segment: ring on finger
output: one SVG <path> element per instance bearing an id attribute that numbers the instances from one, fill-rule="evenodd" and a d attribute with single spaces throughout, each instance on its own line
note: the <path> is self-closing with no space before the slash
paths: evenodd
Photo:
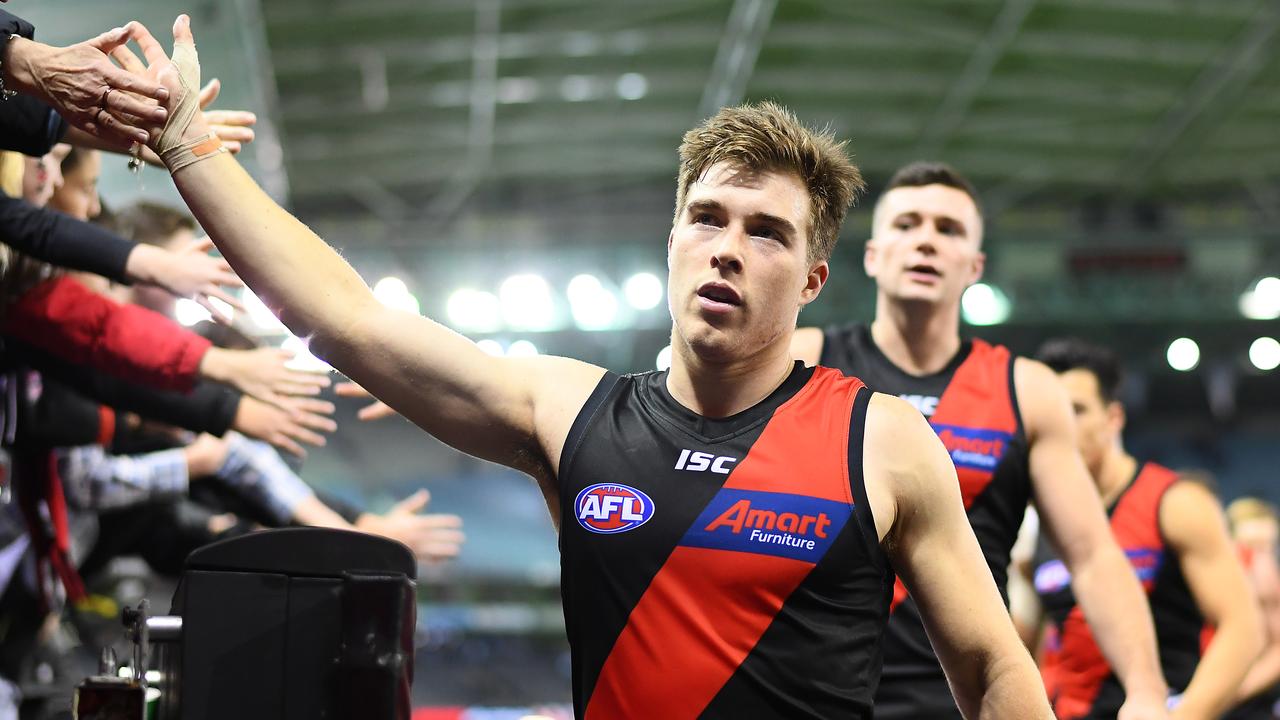
<path id="1" fill-rule="evenodd" d="M 100 98 L 99 107 L 105 110 L 108 108 L 108 102 L 109 94 L 112 92 L 113 88 L 107 87 L 102 94 Z"/>

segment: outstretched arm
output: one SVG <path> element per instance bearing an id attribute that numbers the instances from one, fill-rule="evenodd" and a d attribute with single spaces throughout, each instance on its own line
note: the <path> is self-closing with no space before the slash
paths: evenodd
<path id="1" fill-rule="evenodd" d="M 1133 571 L 1111 533 L 1100 498 L 1077 449 L 1074 423 L 1068 396 L 1051 370 L 1038 362 L 1019 358 L 1015 367 L 1016 389 L 1030 444 L 1029 458 L 1035 503 L 1043 526 L 1071 574 L 1072 588 L 1103 653 L 1124 686 L 1127 700 L 1118 718 L 1128 720 L 1165 717 L 1166 688 L 1157 653 L 1154 626 L 1146 598 Z"/>
<path id="2" fill-rule="evenodd" d="M 931 642 L 941 661 L 960 709 L 968 718 L 1052 718 L 1039 673 L 1015 631 L 965 514 L 953 465 L 945 449 L 919 412 L 900 399 L 876 394 L 869 406 L 865 446 L 877 450 L 866 455 L 865 466 L 869 483 L 890 489 L 889 498 L 868 488 L 868 493 L 892 503 L 894 517 L 884 540 L 894 566 L 919 606 Z M 876 512 L 878 526 L 886 513 L 883 507 Z"/>
<path id="3" fill-rule="evenodd" d="M 151 72 L 171 90 L 170 112 L 177 124 L 190 117 L 190 125 L 153 133 L 153 148 L 167 163 L 188 206 L 240 276 L 298 337 L 309 337 L 315 352 L 427 431 L 466 453 L 549 477 L 573 418 L 603 373 L 602 369 L 560 358 L 497 359 L 482 352 L 474 343 L 425 317 L 384 307 L 350 266 L 307 227 L 274 203 L 227 153 L 209 152 L 210 144 L 200 145 L 209 132 L 193 105 L 199 70 L 188 20 L 184 15 L 174 26 L 176 65 L 150 35 L 139 39 Z"/>

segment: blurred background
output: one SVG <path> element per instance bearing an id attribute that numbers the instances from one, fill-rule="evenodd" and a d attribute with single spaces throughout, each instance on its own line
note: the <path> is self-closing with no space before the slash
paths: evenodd
<path id="1" fill-rule="evenodd" d="M 387 302 L 418 308 L 499 352 L 568 354 L 624 373 L 660 367 L 669 338 L 664 253 L 673 207 L 677 143 L 685 130 L 723 105 L 770 97 L 846 139 L 872 190 L 845 224 L 828 288 L 800 319 L 809 326 L 871 317 L 873 291 L 860 266 L 874 195 L 897 167 L 916 158 L 949 161 L 978 184 L 987 217 L 988 277 L 964 297 L 966 331 L 1029 354 L 1046 337 L 1072 333 L 1113 345 L 1127 359 L 1131 449 L 1140 456 L 1213 474 L 1226 500 L 1248 492 L 1280 501 L 1280 137 L 1280 3 L 1270 0 L 657 0 L 635 3 L 570 0 L 191 0 L 184 2 L 61 0 L 55 3 L 13 3 L 46 43 L 69 44 L 136 17 L 163 39 L 178 11 L 192 15 L 205 77 L 224 81 L 217 107 L 257 112 L 257 140 L 239 157 L 265 187 L 344 254 Z M 460 559 L 423 575 L 422 645 L 415 695 L 426 704 L 499 706 L 568 701 L 568 660 L 559 605 L 557 542 L 540 495 L 525 477 L 456 454 L 401 420 L 357 423 L 354 402 L 344 400 L 329 448 L 310 454 L 303 475 L 315 485 L 378 506 L 421 486 L 431 489 L 434 509 L 463 515 L 469 540 Z M 139 197 L 177 200 L 163 172 L 127 173 L 123 159 L 107 159 L 101 184 L 104 203 L 114 208 Z M 301 349 L 266 312 L 249 318 L 258 332 Z"/>

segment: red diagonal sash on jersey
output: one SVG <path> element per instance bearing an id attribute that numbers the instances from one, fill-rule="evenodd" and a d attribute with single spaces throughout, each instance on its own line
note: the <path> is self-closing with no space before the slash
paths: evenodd
<path id="1" fill-rule="evenodd" d="M 1012 361 L 1006 349 L 994 347 L 980 340 L 973 340 L 969 357 L 960 365 L 939 400 L 934 413 L 928 420 L 946 448 L 956 469 L 964 506 L 968 510 L 990 483 L 996 466 L 1002 458 L 1017 427 L 1013 399 L 1009 393 L 1008 364 Z M 895 577 L 891 611 L 907 598 L 908 593 L 900 578 Z"/>
<path id="2" fill-rule="evenodd" d="M 742 462 L 731 473 L 716 498 L 669 557 L 631 613 L 600 672 L 585 712 L 587 720 L 615 720 L 619 718 L 697 718 L 745 659 L 793 591 L 804 580 L 847 519 L 853 506 L 848 478 L 848 432 L 853 400 L 862 383 L 820 367 L 805 387 L 777 410 Z M 833 517 L 840 507 L 844 517 Z"/>
<path id="3" fill-rule="evenodd" d="M 1153 463 L 1147 463 L 1118 500 L 1109 520 L 1112 533 L 1125 553 L 1146 593 L 1150 596 L 1155 585 L 1156 574 L 1163 559 L 1164 546 L 1158 518 L 1160 498 L 1177 479 L 1176 473 Z M 1061 648 L 1054 656 L 1054 664 L 1046 669 L 1046 675 L 1053 678 L 1057 692 L 1053 700 L 1054 712 L 1063 719 L 1086 717 L 1093 709 L 1093 705 L 1103 683 L 1112 672 L 1078 604 L 1068 614 L 1059 633 Z"/>

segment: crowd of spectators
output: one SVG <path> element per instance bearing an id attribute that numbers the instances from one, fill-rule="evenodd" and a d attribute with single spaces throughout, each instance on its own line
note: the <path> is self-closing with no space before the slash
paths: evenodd
<path id="1" fill-rule="evenodd" d="M 68 634 L 93 632 L 84 615 L 117 616 L 117 605 L 95 591 L 114 558 L 137 557 L 157 576 L 176 576 L 190 550 L 219 539 L 272 527 L 312 525 L 375 533 L 402 541 L 425 563 L 456 556 L 462 537 L 457 516 L 423 513 L 429 497 L 421 490 L 383 513 L 369 512 L 312 488 L 298 473 L 307 446 L 322 446 L 335 429 L 334 404 L 320 397 L 331 382 L 326 372 L 296 367 L 289 352 L 259 344 L 233 323 L 241 282 L 184 210 L 143 202 L 111 212 L 96 188 L 104 152 L 131 156 L 129 163 L 159 161 L 141 146 L 143 120 L 163 118 L 164 88 L 123 71 L 110 57 L 136 33 L 133 23 L 72 46 L 54 47 L 36 42 L 31 24 L 0 10 L 0 446 L 0 718 L 69 716 L 68 678 L 50 677 L 49 652 L 65 648 Z M 232 152 L 254 139 L 252 113 L 209 109 L 220 89 L 216 79 L 201 90 L 200 109 Z M 187 328 L 175 321 L 175 303 L 183 297 L 205 306 L 215 320 Z M 80 645 L 105 644 L 105 638 L 81 638 Z"/>

